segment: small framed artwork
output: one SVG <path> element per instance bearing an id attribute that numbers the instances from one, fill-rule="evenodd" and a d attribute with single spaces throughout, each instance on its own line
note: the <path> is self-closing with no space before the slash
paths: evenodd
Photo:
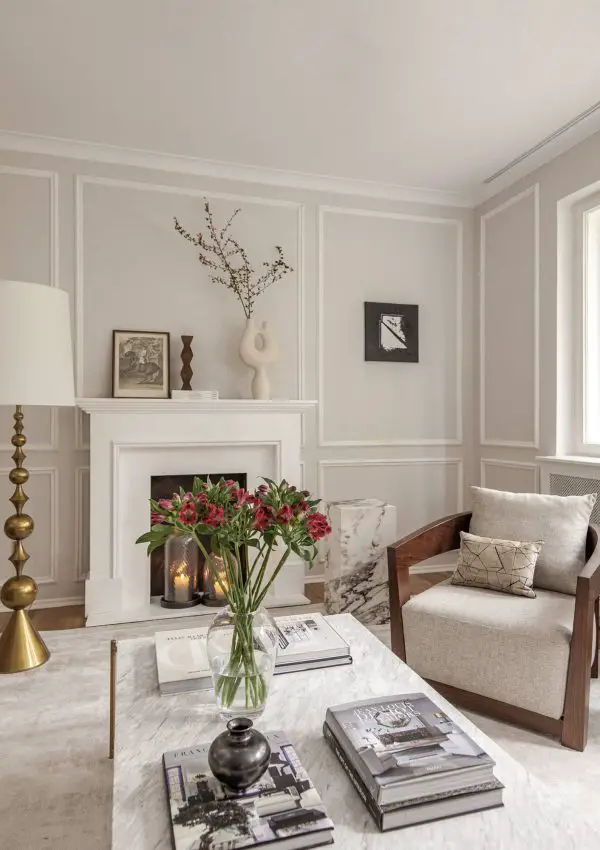
<path id="1" fill-rule="evenodd" d="M 409 305 L 369 302 L 364 302 L 365 326 L 365 361 L 418 362 L 419 357 L 418 338 L 418 305 Z"/>
<path id="2" fill-rule="evenodd" d="M 155 398 L 168 399 L 170 392 L 169 370 L 170 358 L 170 334 L 165 332 L 113 330 L 113 398 Z"/>

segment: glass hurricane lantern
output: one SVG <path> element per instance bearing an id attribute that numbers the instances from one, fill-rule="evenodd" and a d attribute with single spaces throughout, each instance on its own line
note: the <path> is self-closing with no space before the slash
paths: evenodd
<path id="1" fill-rule="evenodd" d="M 161 606 L 168 608 L 187 608 L 198 604 L 202 598 L 199 585 L 199 551 L 194 535 L 177 531 L 169 536 L 165 544 L 164 561 L 164 595 L 161 599 Z"/>

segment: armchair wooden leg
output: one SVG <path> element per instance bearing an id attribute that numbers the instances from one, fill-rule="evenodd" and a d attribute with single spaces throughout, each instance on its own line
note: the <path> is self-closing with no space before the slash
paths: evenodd
<path id="1" fill-rule="evenodd" d="M 600 597 L 595 599 L 594 610 L 595 645 L 594 659 L 592 664 L 591 673 L 592 678 L 598 678 L 599 670 L 599 647 L 598 645 L 600 637 Z"/>

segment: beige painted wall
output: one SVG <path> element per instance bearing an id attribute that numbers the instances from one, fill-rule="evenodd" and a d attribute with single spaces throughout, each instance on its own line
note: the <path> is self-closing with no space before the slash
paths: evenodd
<path id="1" fill-rule="evenodd" d="M 278 397 L 320 399 L 319 421 L 305 423 L 304 484 L 325 498 L 382 497 L 397 505 L 399 534 L 462 506 L 465 484 L 474 479 L 471 461 L 473 212 L 468 210 L 248 183 L 46 155 L 0 153 L 0 276 L 62 286 L 72 297 L 78 394 L 99 397 L 110 394 L 111 332 L 115 328 L 168 330 L 172 336 L 172 383 L 177 387 L 181 333 L 194 334 L 194 387 L 218 389 L 224 398 L 249 395 L 249 375 L 235 355 L 244 319 L 231 293 L 210 283 L 192 248 L 171 229 L 174 214 L 192 229 L 201 223 L 203 196 L 209 197 L 219 219 L 241 206 L 235 232 L 257 262 L 270 255 L 271 246 L 280 243 L 296 272 L 267 292 L 257 306 L 256 317 L 270 319 L 279 336 L 283 357 L 273 372 L 273 393 Z M 29 546 L 31 573 L 42 580 L 40 598 L 58 604 L 82 598 L 88 546 L 88 423 L 76 411 L 27 410 L 30 508 L 37 525 Z M 363 304 L 365 300 L 417 303 L 420 308 L 420 361 L 417 365 L 364 363 Z M 0 501 L 8 513 L 11 411 L 0 409 Z M 10 575 L 10 564 L 0 560 L 0 576 Z"/>
<path id="2" fill-rule="evenodd" d="M 476 266 L 480 275 L 476 290 L 474 343 L 479 349 L 475 396 L 475 414 L 482 479 L 488 486 L 527 491 L 536 484 L 535 455 L 551 455 L 573 448 L 567 423 L 575 405 L 569 315 L 572 292 L 575 285 L 571 227 L 571 205 L 597 190 L 600 179 L 600 134 L 596 134 L 486 201 L 476 209 Z"/>

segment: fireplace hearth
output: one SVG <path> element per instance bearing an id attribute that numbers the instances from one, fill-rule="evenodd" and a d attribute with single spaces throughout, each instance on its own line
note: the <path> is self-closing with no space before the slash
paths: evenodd
<path id="1" fill-rule="evenodd" d="M 218 473 L 187 475 L 151 475 L 150 496 L 154 501 L 163 498 L 169 499 L 174 493 L 178 493 L 181 487 L 186 492 L 191 491 L 195 477 L 207 482 L 209 477 L 214 482 L 223 479 L 236 481 L 240 487 L 245 488 L 247 484 L 247 473 Z M 164 545 L 150 555 L 150 590 L 151 596 L 159 596 L 163 594 L 164 588 L 164 562 L 165 556 Z M 199 564 L 199 572 L 202 576 L 204 558 L 200 553 Z M 206 549 L 209 545 L 209 538 L 204 538 L 203 542 Z M 200 591 L 204 590 L 200 587 Z"/>

